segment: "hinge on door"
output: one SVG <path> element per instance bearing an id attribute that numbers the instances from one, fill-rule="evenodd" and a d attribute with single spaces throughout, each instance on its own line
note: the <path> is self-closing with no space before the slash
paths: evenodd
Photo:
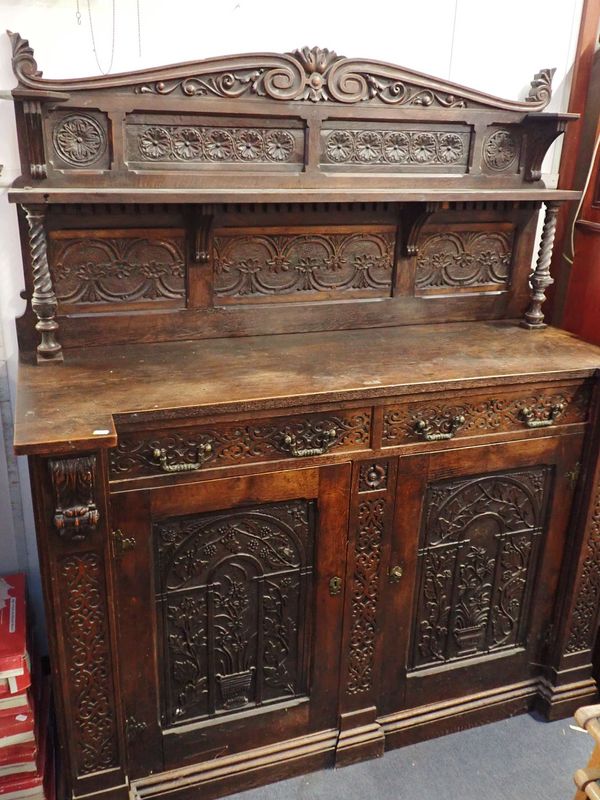
<path id="1" fill-rule="evenodd" d="M 565 473 L 565 477 L 570 481 L 572 485 L 576 484 L 579 478 L 581 468 L 581 464 L 578 460 L 573 468 Z"/>
<path id="2" fill-rule="evenodd" d="M 114 559 L 120 559 L 125 553 L 134 549 L 136 544 L 136 541 L 134 537 L 128 537 L 119 529 L 112 532 L 113 552 Z"/>
<path id="3" fill-rule="evenodd" d="M 137 721 L 134 716 L 131 715 L 127 717 L 125 725 L 127 741 L 131 743 L 136 740 L 140 734 L 144 732 L 147 728 L 147 723 Z"/>

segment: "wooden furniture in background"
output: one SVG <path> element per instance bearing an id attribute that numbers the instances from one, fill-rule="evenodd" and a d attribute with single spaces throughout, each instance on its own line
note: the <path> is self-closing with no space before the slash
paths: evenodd
<path id="1" fill-rule="evenodd" d="M 537 73 L 525 102 L 507 101 L 390 65 L 308 48 L 286 54 L 249 54 L 108 77 L 62 81 L 44 81 L 27 42 L 14 33 L 15 102 L 23 171 L 9 195 L 20 206 L 28 306 L 18 324 L 21 352 L 14 447 L 29 456 L 67 791 L 74 797 L 210 797 L 329 764 L 344 765 L 398 745 L 537 707 L 553 718 L 597 697 L 590 662 L 598 624 L 600 503 L 598 349 L 544 324 L 542 310 L 559 204 L 578 194 L 544 187 L 540 172 L 543 155 L 573 115 L 542 113 L 550 97 L 551 69 Z M 535 270 L 530 274 L 536 220 L 543 203 L 546 222 Z"/>
<path id="2" fill-rule="evenodd" d="M 585 730 L 593 737 L 594 743 L 593 750 L 586 768 L 578 770 L 575 774 L 574 779 L 577 789 L 574 796 L 574 800 L 600 800 L 600 787 L 597 782 L 600 778 L 600 719 L 600 705 L 583 706 L 575 712 L 575 720 L 580 727 Z"/>

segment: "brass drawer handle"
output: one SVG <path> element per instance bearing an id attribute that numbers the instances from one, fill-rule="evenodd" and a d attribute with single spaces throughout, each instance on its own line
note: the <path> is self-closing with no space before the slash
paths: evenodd
<path id="1" fill-rule="evenodd" d="M 209 458 L 212 452 L 212 447 L 211 442 L 198 446 L 198 461 L 193 463 L 186 462 L 170 464 L 167 461 L 167 452 L 165 448 L 157 448 L 153 450 L 153 457 L 160 467 L 163 472 L 168 473 L 180 473 L 198 470 L 202 467 L 204 462 Z"/>
<path id="2" fill-rule="evenodd" d="M 403 568 L 401 565 L 397 565 L 390 568 L 388 575 L 388 579 L 390 583 L 399 583 L 403 575 Z"/>
<path id="3" fill-rule="evenodd" d="M 326 453 L 329 448 L 335 441 L 338 435 L 336 428 L 332 428 L 322 433 L 320 439 L 322 443 L 320 447 L 303 448 L 299 447 L 297 439 L 294 434 L 285 434 L 281 440 L 281 446 L 284 451 L 295 457 L 308 457 L 322 455 Z"/>
<path id="4" fill-rule="evenodd" d="M 434 442 L 452 439 L 457 431 L 465 424 L 466 420 L 463 415 L 457 415 L 452 418 L 449 431 L 445 433 L 435 432 L 427 421 L 423 420 L 418 420 L 415 424 L 414 429 L 415 433 L 423 438 L 426 442 Z"/>
<path id="5" fill-rule="evenodd" d="M 566 407 L 566 403 L 557 403 L 551 407 L 546 418 L 541 419 L 537 417 L 534 409 L 527 407 L 523 407 L 520 412 L 521 420 L 525 423 L 528 428 L 539 428 L 551 426 L 562 414 Z"/>

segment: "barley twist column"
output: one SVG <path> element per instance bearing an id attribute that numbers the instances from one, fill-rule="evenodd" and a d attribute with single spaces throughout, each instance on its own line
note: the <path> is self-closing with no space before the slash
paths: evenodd
<path id="1" fill-rule="evenodd" d="M 530 305 L 521 324 L 525 328 L 531 329 L 542 328 L 546 326 L 541 308 L 546 299 L 545 291 L 554 281 L 550 274 L 550 264 L 555 236 L 559 203 L 549 202 L 546 205 L 546 210 L 543 229 L 539 251 L 535 269 L 531 277 L 532 296 Z"/>
<path id="2" fill-rule="evenodd" d="M 31 306 L 38 320 L 36 330 L 40 333 L 41 341 L 37 348 L 37 357 L 38 363 L 53 361 L 59 361 L 63 359 L 62 348 L 55 336 L 59 326 L 55 319 L 57 308 L 57 300 L 54 290 L 47 257 L 47 245 L 45 229 L 45 207 L 40 205 L 32 205 L 25 208 L 29 231 L 29 237 L 33 282 L 33 294 L 31 300 Z"/>

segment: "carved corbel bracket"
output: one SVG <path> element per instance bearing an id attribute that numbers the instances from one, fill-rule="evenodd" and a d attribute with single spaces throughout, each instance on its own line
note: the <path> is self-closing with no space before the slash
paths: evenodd
<path id="1" fill-rule="evenodd" d="M 404 229 L 402 233 L 401 255 L 405 257 L 413 257 L 418 255 L 418 243 L 422 229 L 429 219 L 440 207 L 440 203 L 434 202 L 428 202 L 423 204 L 411 204 L 404 209 L 402 218 L 404 223 Z"/>
<path id="2" fill-rule="evenodd" d="M 100 514 L 95 501 L 96 471 L 96 455 L 69 458 L 52 459 L 48 462 L 54 498 L 54 510 L 53 523 L 58 533 L 63 538 L 72 541 L 80 541 L 86 538 L 89 533 L 94 531 L 100 519 Z"/>
<path id="3" fill-rule="evenodd" d="M 213 210 L 211 206 L 204 206 L 193 212 L 192 226 L 193 230 L 193 242 L 192 261 L 197 264 L 206 264 L 210 261 L 212 246 L 212 236 Z"/>
<path id="4" fill-rule="evenodd" d="M 34 98 L 24 98 L 22 102 L 22 106 L 25 124 L 27 144 L 27 156 L 29 168 L 29 172 L 32 179 L 43 179 L 47 178 L 47 168 L 43 128 L 42 105 L 40 99 Z"/>
<path id="5" fill-rule="evenodd" d="M 45 228 L 46 208 L 37 204 L 24 207 L 27 218 L 33 282 L 33 294 L 31 300 L 31 306 L 38 320 L 35 326 L 41 337 L 41 341 L 37 348 L 37 363 L 63 361 L 62 347 L 55 337 L 59 326 L 56 321 L 57 301 L 50 272 L 47 253 L 47 242 Z"/>
<path id="6" fill-rule="evenodd" d="M 540 180 L 542 175 L 542 163 L 550 146 L 565 130 L 567 123 L 577 115 L 566 114 L 562 115 L 532 114 L 525 119 L 526 131 L 525 144 L 524 177 L 527 182 L 534 182 Z"/>
<path id="7" fill-rule="evenodd" d="M 546 327 L 543 313 L 541 308 L 546 299 L 545 291 L 554 281 L 550 274 L 550 265 L 556 229 L 558 211 L 560 206 L 558 202 L 548 202 L 546 206 L 546 210 L 540 246 L 535 268 L 530 279 L 532 290 L 532 299 L 521 326 L 530 329 L 537 329 Z"/>

